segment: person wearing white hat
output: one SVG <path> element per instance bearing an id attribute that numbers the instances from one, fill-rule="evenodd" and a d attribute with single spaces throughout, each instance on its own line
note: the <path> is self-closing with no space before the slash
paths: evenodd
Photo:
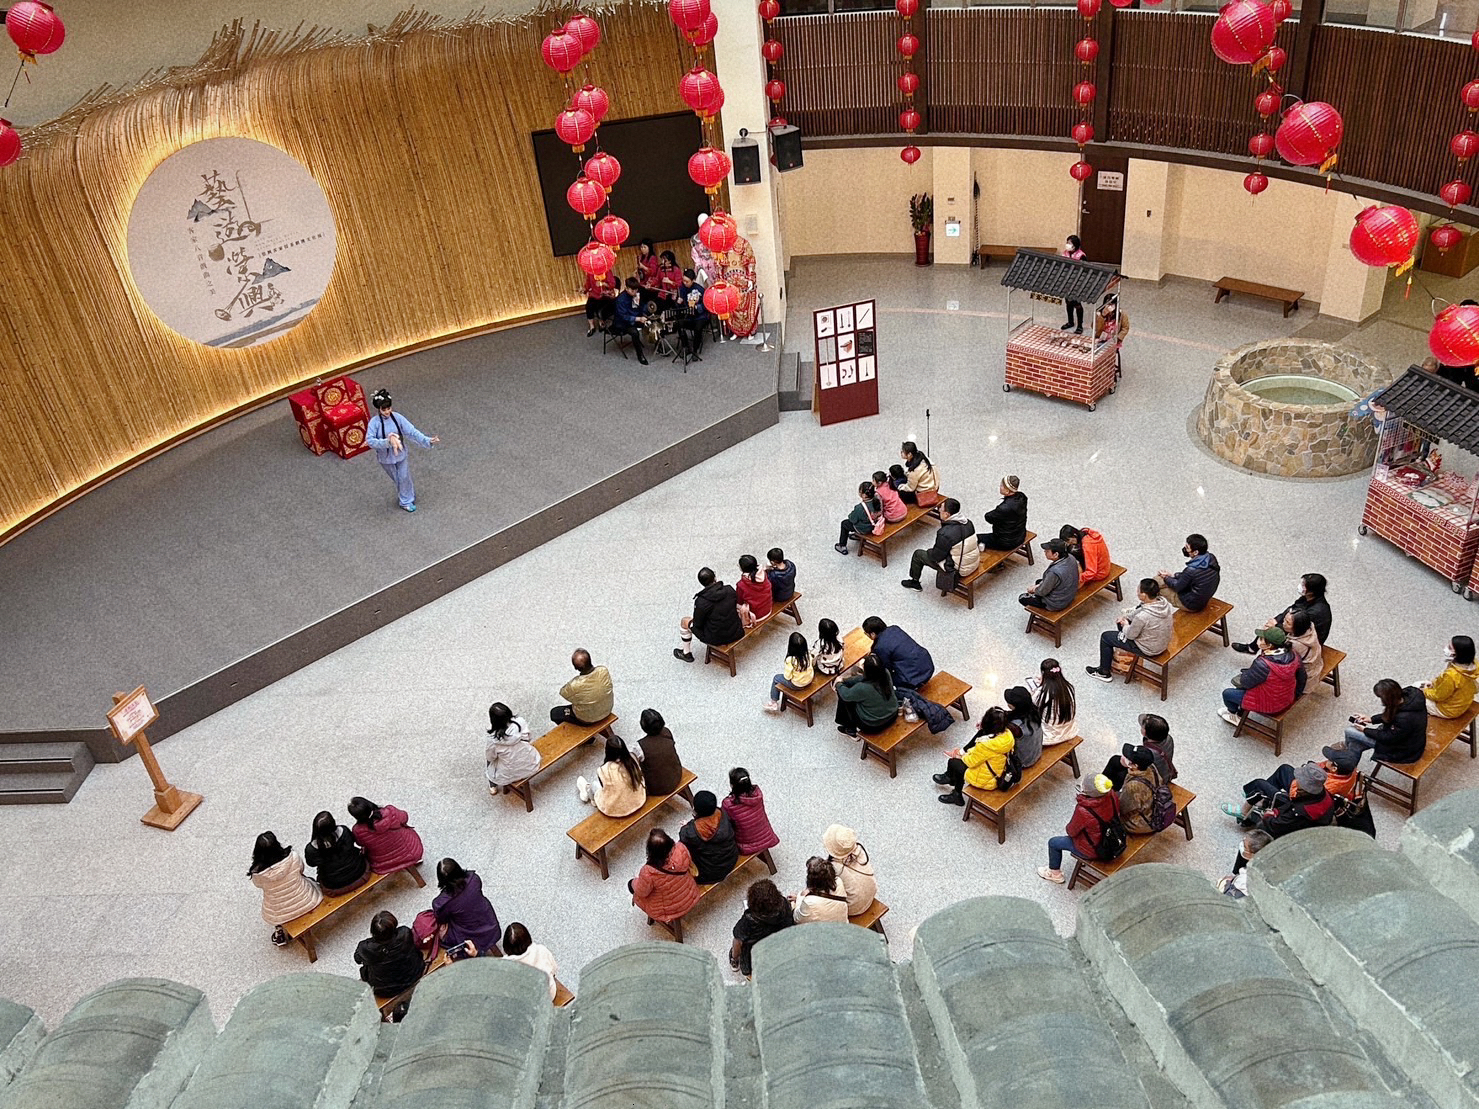
<path id="1" fill-rule="evenodd" d="M 822 841 L 847 901 L 848 915 L 854 916 L 864 912 L 872 905 L 877 893 L 877 882 L 868 852 L 858 841 L 854 829 L 838 824 L 832 824 L 823 833 Z"/>
<path id="2" fill-rule="evenodd" d="M 1119 822 L 1119 802 L 1111 780 L 1102 774 L 1089 773 L 1078 783 L 1075 808 L 1063 835 L 1051 837 L 1048 841 L 1048 866 L 1036 868 L 1038 875 L 1048 881 L 1063 885 L 1065 879 L 1061 867 L 1063 854 L 1067 852 L 1083 860 L 1097 859 L 1099 846 L 1110 826 Z"/>

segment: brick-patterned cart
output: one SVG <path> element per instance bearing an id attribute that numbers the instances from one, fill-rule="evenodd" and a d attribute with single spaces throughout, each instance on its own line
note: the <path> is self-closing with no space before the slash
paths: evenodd
<path id="1" fill-rule="evenodd" d="M 1003 390 L 1010 392 L 1014 387 L 1079 403 L 1094 411 L 1099 400 L 1115 390 L 1118 373 L 1117 344 L 1119 271 L 1114 265 L 1081 261 L 1048 252 L 1019 249 L 1001 282 L 1008 288 L 1008 333 Z M 1085 306 L 1085 334 L 1076 334 L 1037 321 L 1033 310 L 1038 303 L 1051 303 L 1055 316 L 1061 314 L 1064 301 L 1077 301 Z M 1102 298 L 1112 312 L 1102 337 L 1096 336 L 1097 306 Z M 1027 319 L 1017 320 L 1013 312 L 1013 292 L 1027 292 Z"/>

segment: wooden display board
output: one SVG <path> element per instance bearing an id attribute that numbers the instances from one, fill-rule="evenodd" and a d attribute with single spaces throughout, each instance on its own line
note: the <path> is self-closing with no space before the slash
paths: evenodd
<path id="1" fill-rule="evenodd" d="M 813 324 L 816 376 L 813 394 L 813 409 L 822 426 L 879 414 L 877 371 L 879 361 L 875 301 L 866 300 L 813 312 Z"/>
<path id="2" fill-rule="evenodd" d="M 158 712 L 144 687 L 140 686 L 130 693 L 116 693 L 113 698 L 113 706 L 106 714 L 111 729 L 120 742 L 134 745 L 150 777 L 154 790 L 155 803 L 140 820 L 145 824 L 165 830 L 174 831 L 203 800 L 202 795 L 180 790 L 169 783 L 158 763 L 144 730 L 158 718 Z"/>

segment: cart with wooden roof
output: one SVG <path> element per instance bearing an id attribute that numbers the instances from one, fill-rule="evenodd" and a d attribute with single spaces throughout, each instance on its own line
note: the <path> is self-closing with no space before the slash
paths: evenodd
<path id="1" fill-rule="evenodd" d="M 1008 289 L 1007 312 L 1008 332 L 1003 390 L 1010 392 L 1014 387 L 1083 404 L 1093 412 L 1098 401 L 1115 390 L 1118 373 L 1119 306 L 1117 293 L 1120 277 L 1118 266 L 1068 258 L 1051 252 L 1020 249 L 1001 280 Z M 1039 322 L 1034 314 L 1039 304 L 1052 304 L 1060 314 L 1066 301 L 1075 301 L 1087 306 L 1085 335 Z M 1112 305 L 1114 313 L 1099 335 L 1097 305 L 1102 301 Z M 1013 308 L 1025 305 L 1025 317 L 1019 319 Z M 1026 298 L 1014 297 L 1014 293 L 1027 293 Z"/>

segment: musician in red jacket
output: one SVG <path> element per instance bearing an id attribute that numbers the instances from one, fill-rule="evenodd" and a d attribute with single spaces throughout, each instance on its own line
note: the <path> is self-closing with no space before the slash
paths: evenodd
<path id="1" fill-rule="evenodd" d="M 666 308 L 675 306 L 678 302 L 683 281 L 683 272 L 677 263 L 676 257 L 672 251 L 664 251 L 659 255 L 658 272 L 659 307 Z"/>
<path id="2" fill-rule="evenodd" d="M 641 291 L 641 302 L 644 304 L 661 296 L 659 267 L 660 264 L 652 238 L 643 238 L 638 246 L 637 267 L 634 275 Z"/>
<path id="3" fill-rule="evenodd" d="M 615 300 L 619 291 L 619 281 L 614 274 L 609 273 L 602 279 L 598 280 L 591 274 L 586 275 L 583 291 L 586 297 L 585 316 L 588 325 L 587 336 L 593 335 L 599 326 L 603 331 L 615 313 Z"/>

